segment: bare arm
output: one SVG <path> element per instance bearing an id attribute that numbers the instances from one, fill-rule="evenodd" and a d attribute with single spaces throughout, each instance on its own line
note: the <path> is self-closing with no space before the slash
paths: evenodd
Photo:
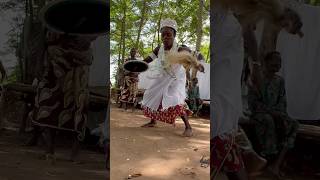
<path id="1" fill-rule="evenodd" d="M 252 85 L 256 86 L 257 89 L 259 89 L 261 80 L 262 79 L 261 68 L 261 60 L 259 57 L 258 46 L 254 31 L 254 27 L 252 26 L 245 26 L 242 28 L 243 32 L 244 46 L 245 48 L 248 53 L 249 57 L 248 61 L 249 61 L 250 76 L 252 84 Z"/>
<path id="2" fill-rule="evenodd" d="M 252 26 L 242 27 L 243 31 L 243 36 L 245 49 L 246 49 L 249 55 L 252 59 L 254 61 L 255 61 L 259 62 L 258 55 L 258 46 L 254 31 Z"/>
<path id="3" fill-rule="evenodd" d="M 158 53 L 160 48 L 160 45 L 156 47 L 150 55 L 143 60 L 144 61 L 148 63 L 152 62 L 154 59 L 158 57 Z"/>

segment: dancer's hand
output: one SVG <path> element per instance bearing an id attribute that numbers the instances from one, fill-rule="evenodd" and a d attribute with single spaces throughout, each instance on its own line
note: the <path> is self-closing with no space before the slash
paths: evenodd
<path id="1" fill-rule="evenodd" d="M 204 66 L 201 64 L 200 63 L 197 67 L 197 70 L 203 73 L 204 73 Z"/>
<path id="2" fill-rule="evenodd" d="M 305 35 L 301 32 L 301 29 L 303 25 L 302 21 L 298 13 L 288 8 L 287 8 L 284 13 L 281 23 L 282 27 L 289 33 L 291 34 L 295 34 L 299 35 L 300 39 L 301 38 Z"/>

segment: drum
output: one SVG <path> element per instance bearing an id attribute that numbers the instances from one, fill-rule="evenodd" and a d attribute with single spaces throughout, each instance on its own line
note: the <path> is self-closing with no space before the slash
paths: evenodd
<path id="1" fill-rule="evenodd" d="M 148 63 L 145 62 L 140 60 L 128 60 L 128 61 L 124 63 L 124 69 L 131 72 L 143 72 L 147 70 L 149 68 Z"/>

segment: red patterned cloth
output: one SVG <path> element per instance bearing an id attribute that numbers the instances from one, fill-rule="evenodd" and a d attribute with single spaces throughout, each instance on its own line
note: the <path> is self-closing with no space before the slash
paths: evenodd
<path id="1" fill-rule="evenodd" d="M 229 134 L 227 135 L 222 136 L 224 137 L 217 136 L 212 139 L 211 140 L 211 151 L 210 155 L 211 163 L 211 174 L 215 174 L 221 172 L 219 171 L 232 172 L 237 172 L 241 170 L 244 166 L 243 160 L 239 150 L 235 142 L 234 135 Z"/>
<path id="2" fill-rule="evenodd" d="M 175 124 L 175 120 L 178 116 L 182 116 L 186 114 L 189 116 L 192 114 L 192 110 L 191 112 L 185 105 L 177 105 L 173 107 L 171 107 L 165 110 L 162 110 L 162 107 L 161 104 L 157 111 L 154 111 L 147 107 L 143 107 L 143 111 L 145 116 L 149 118 L 171 124 Z"/>

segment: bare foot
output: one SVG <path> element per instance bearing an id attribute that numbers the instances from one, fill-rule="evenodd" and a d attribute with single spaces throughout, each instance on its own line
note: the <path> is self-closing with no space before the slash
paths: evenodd
<path id="1" fill-rule="evenodd" d="M 191 128 L 189 128 L 185 129 L 185 131 L 183 132 L 183 136 L 188 137 L 194 136 L 193 135 L 193 133 Z"/>
<path id="2" fill-rule="evenodd" d="M 272 175 L 274 179 L 281 180 L 292 180 L 291 178 L 285 177 L 286 176 L 282 174 L 281 171 L 275 168 L 269 167 L 268 170 L 268 172 Z"/>
<path id="3" fill-rule="evenodd" d="M 154 122 L 150 122 L 148 123 L 141 126 L 142 127 L 156 127 L 156 123 Z"/>
<path id="4" fill-rule="evenodd" d="M 243 156 L 246 161 L 245 164 L 249 176 L 257 176 L 263 173 L 264 168 L 266 168 L 267 164 L 267 160 L 266 160 L 258 155 L 258 154 L 253 151 L 248 152 L 244 153 L 243 152 Z"/>

